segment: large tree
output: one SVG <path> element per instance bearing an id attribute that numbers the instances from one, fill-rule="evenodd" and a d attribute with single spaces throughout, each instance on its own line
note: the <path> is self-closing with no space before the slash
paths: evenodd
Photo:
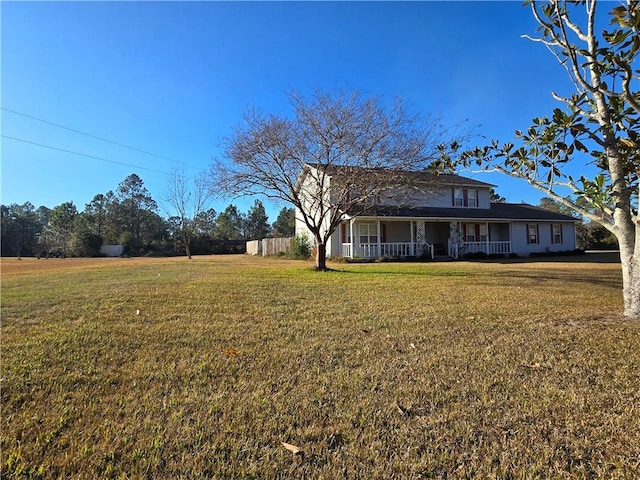
<path id="1" fill-rule="evenodd" d="M 247 213 L 245 221 L 245 235 L 248 240 L 258 240 L 267 237 L 272 232 L 268 221 L 268 217 L 264 205 L 260 200 L 256 199 L 254 203 Z"/>
<path id="2" fill-rule="evenodd" d="M 187 178 L 183 170 L 173 169 L 168 178 L 164 199 L 169 208 L 173 210 L 176 215 L 172 219 L 180 238 L 188 258 L 192 259 L 191 248 L 191 243 L 198 232 L 199 222 L 200 217 L 207 209 L 210 203 L 211 197 L 210 191 L 203 177 L 199 176 L 194 179 Z"/>
<path id="3" fill-rule="evenodd" d="M 90 203 L 86 204 L 85 207 L 84 213 L 87 224 L 94 234 L 99 236 L 104 237 L 106 232 L 106 228 L 110 205 L 112 203 L 113 193 L 109 192 L 108 194 L 98 194 L 94 196 Z"/>
<path id="4" fill-rule="evenodd" d="M 148 232 L 145 231 L 145 220 L 149 219 L 150 215 L 144 213 L 147 212 L 155 213 L 157 209 L 157 204 L 144 185 L 143 181 L 137 174 L 133 173 L 124 179 L 119 185 L 117 189 L 117 202 L 112 203 L 113 215 L 121 221 L 122 231 L 135 241 L 136 246 L 141 246 L 144 241 L 144 237 L 149 237 Z"/>
<path id="5" fill-rule="evenodd" d="M 215 229 L 213 233 L 213 238 L 220 240 L 238 240 L 245 239 L 245 216 L 239 211 L 235 205 L 231 204 L 223 211 L 219 214 L 216 220 Z"/>
<path id="6" fill-rule="evenodd" d="M 326 243 L 343 219 L 346 211 L 353 213 L 379 196 L 383 190 L 397 188 L 408 180 L 398 172 L 423 169 L 434 159 L 437 145 L 443 141 L 445 133 L 438 124 L 430 119 L 411 114 L 400 100 L 387 103 L 380 97 L 363 95 L 358 92 L 331 91 L 327 92 L 317 91 L 308 98 L 292 91 L 287 97 L 294 113 L 290 116 L 273 114 L 265 115 L 254 109 L 247 110 L 244 120 L 225 141 L 224 156 L 215 161 L 212 170 L 222 192 L 233 195 L 261 195 L 291 204 L 314 238 L 316 250 L 316 269 L 326 270 Z M 304 171 L 306 188 L 300 188 L 300 176 Z"/>
<path id="7" fill-rule="evenodd" d="M 47 223 L 47 218 L 42 219 L 40 214 L 43 212 L 43 206 L 36 210 L 30 202 L 27 202 L 22 205 L 14 204 L 1 206 L 1 219 L 0 232 L 1 236 L 0 249 L 3 256 L 16 255 L 32 255 L 36 253 L 38 240 L 43 228 Z"/>
<path id="8" fill-rule="evenodd" d="M 272 226 L 274 236 L 279 237 L 292 237 L 295 233 L 295 209 L 291 208 L 283 207 L 278 214 L 278 215 Z"/>
<path id="9" fill-rule="evenodd" d="M 525 180 L 548 196 L 603 226 L 618 239 L 622 267 L 624 310 L 626 316 L 640 318 L 640 229 L 638 225 L 638 182 L 640 142 L 640 94 L 637 87 L 640 77 L 637 60 L 640 49 L 640 7 L 637 0 L 614 6 L 606 4 L 602 7 L 610 9 L 609 25 L 599 29 L 604 23 L 596 14 L 598 3 L 594 0 L 571 2 L 552 0 L 545 2 L 528 2 L 539 27 L 537 37 L 526 37 L 545 45 L 567 73 L 577 92 L 569 95 L 551 94 L 564 108 L 556 108 L 550 116 L 535 118 L 528 130 L 516 131 L 515 142 L 503 143 L 495 140 L 489 145 L 462 152 L 459 159 L 467 166 L 475 164 Z M 587 200 L 587 207 L 571 199 L 568 193 Z M 593 171 L 590 175 L 573 176 L 574 171 Z"/>
<path id="10" fill-rule="evenodd" d="M 49 215 L 49 223 L 43 232 L 47 240 L 49 248 L 56 251 L 64 256 L 72 256 L 74 253 L 74 233 L 78 218 L 78 211 L 72 200 L 61 204 L 52 209 Z"/>

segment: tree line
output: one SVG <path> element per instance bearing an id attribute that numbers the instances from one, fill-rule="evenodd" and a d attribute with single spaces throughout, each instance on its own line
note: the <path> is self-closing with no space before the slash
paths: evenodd
<path id="1" fill-rule="evenodd" d="M 102 245 L 123 245 L 125 255 L 171 255 L 184 254 L 185 248 L 179 216 L 160 216 L 158 205 L 144 185 L 143 181 L 137 174 L 131 174 L 120 183 L 116 190 L 98 194 L 81 211 L 71 200 L 52 208 L 41 206 L 37 208 L 29 202 L 22 204 L 1 205 L 1 256 L 99 256 Z M 245 251 L 243 241 L 275 236 L 291 237 L 294 233 L 295 221 L 294 208 L 282 208 L 274 222 L 270 224 L 263 203 L 257 199 L 245 214 L 231 203 L 223 212 L 217 212 L 212 208 L 200 211 L 194 219 L 193 235 L 188 238 L 189 251 L 194 254 L 229 253 Z"/>

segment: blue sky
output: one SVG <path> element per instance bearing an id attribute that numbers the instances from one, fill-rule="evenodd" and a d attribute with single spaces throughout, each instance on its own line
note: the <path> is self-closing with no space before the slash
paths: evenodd
<path id="1" fill-rule="evenodd" d="M 513 130 L 526 128 L 533 117 L 549 114 L 557 105 L 550 92 L 573 93 L 564 73 L 544 47 L 520 37 L 535 32 L 536 25 L 529 11 L 518 1 L 488 2 L 278 2 L 1 2 L 1 103 L 2 157 L 2 187 L 0 199 L 3 204 L 27 202 L 52 207 L 72 200 L 81 211 L 94 195 L 112 190 L 128 175 L 137 172 L 156 201 L 161 199 L 170 169 L 183 163 L 188 176 L 208 168 L 211 158 L 220 154 L 220 141 L 238 123 L 244 110 L 252 104 L 268 112 L 289 113 L 286 94 L 291 88 L 303 93 L 319 89 L 354 89 L 391 99 L 400 96 L 419 112 L 442 116 L 443 123 L 477 125 L 476 134 L 505 141 L 513 138 Z M 495 184 L 508 201 L 537 203 L 542 194 L 524 183 L 495 174 L 468 175 Z M 9 111 L 8 109 L 155 154 L 148 155 L 50 125 Z M 219 212 L 232 202 L 245 212 L 254 200 L 219 199 L 212 205 Z M 84 157 L 10 139 L 6 136 L 112 161 Z M 267 204 L 271 222 L 282 206 Z"/>

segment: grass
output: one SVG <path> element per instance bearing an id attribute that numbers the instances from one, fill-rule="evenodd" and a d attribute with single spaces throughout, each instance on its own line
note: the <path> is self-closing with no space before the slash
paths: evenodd
<path id="1" fill-rule="evenodd" d="M 0 466 L 1 478 L 318 478 L 412 479 L 419 478 L 640 478 L 640 322 L 622 319 L 619 264 L 580 261 L 335 265 L 336 271 L 317 273 L 302 262 L 241 256 L 213 256 L 169 259 L 2 259 L 2 414 Z M 295 455 L 281 443 L 293 444 L 302 451 Z"/>

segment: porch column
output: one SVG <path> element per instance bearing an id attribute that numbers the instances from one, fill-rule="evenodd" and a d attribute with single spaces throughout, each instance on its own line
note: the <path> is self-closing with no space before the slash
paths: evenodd
<path id="1" fill-rule="evenodd" d="M 354 248 L 355 250 L 354 237 L 354 219 L 352 218 L 349 223 L 350 241 L 350 255 L 352 259 L 355 257 L 355 253 Z"/>
<path id="2" fill-rule="evenodd" d="M 490 243 L 489 226 L 489 222 L 486 222 L 486 239 L 487 253 L 488 255 L 491 254 L 490 249 Z"/>
<path id="3" fill-rule="evenodd" d="M 411 255 L 414 256 L 416 255 L 415 249 L 414 238 L 414 222 L 412 221 L 410 221 L 410 233 L 411 251 Z"/>
<path id="4" fill-rule="evenodd" d="M 378 219 L 376 223 L 377 223 L 377 238 L 378 242 L 377 247 L 377 256 L 382 256 L 381 241 L 381 223 L 379 219 Z"/>
<path id="5" fill-rule="evenodd" d="M 509 225 L 509 252 L 510 254 L 513 253 L 512 234 L 512 226 L 513 226 L 512 222 L 509 222 L 508 227 Z M 528 235 L 528 232 L 527 233 Z"/>
<path id="6" fill-rule="evenodd" d="M 416 255 L 421 255 L 424 253 L 426 246 L 426 229 L 424 220 L 416 222 L 416 227 L 417 245 L 421 252 L 416 252 Z"/>

